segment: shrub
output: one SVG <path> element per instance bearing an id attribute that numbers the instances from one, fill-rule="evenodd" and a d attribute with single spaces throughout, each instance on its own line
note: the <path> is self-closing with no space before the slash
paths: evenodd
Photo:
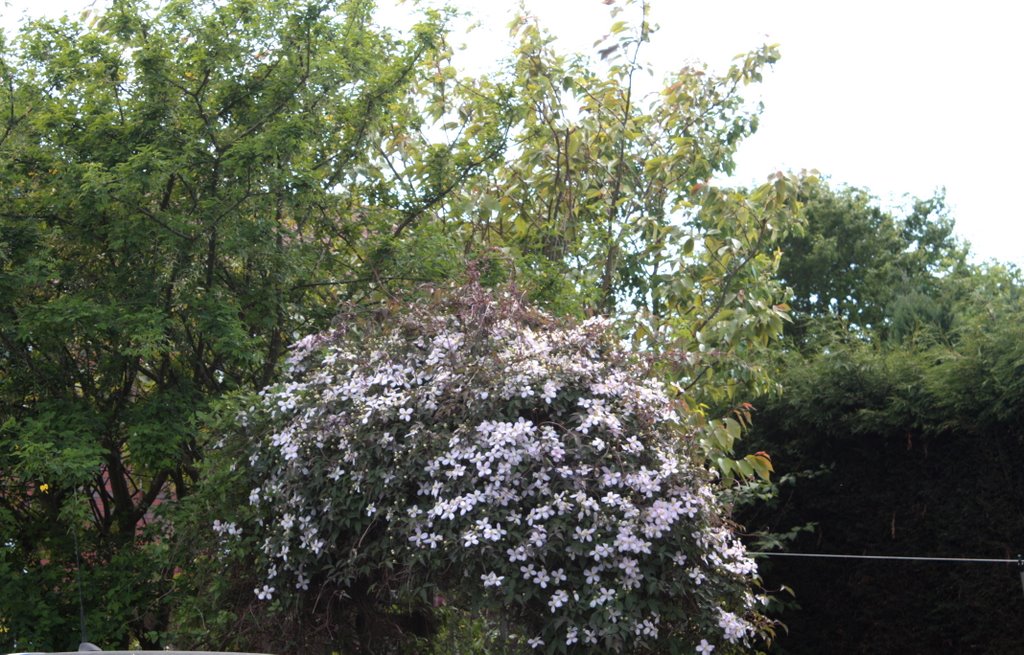
<path id="1" fill-rule="evenodd" d="M 530 308 L 508 293 L 498 296 L 471 285 L 433 302 L 408 305 L 369 318 L 342 317 L 338 328 L 301 339 L 290 354 L 285 381 L 250 398 L 238 417 L 247 455 L 243 472 L 250 490 L 247 506 L 214 524 L 229 549 L 253 545 L 265 577 L 253 591 L 261 601 L 307 595 L 370 599 L 384 607 L 417 597 L 470 610 L 509 630 L 510 640 L 548 652 L 626 652 L 644 649 L 673 652 L 741 650 L 766 632 L 766 620 L 756 612 L 756 567 L 732 532 L 715 490 L 713 473 L 703 466 L 684 414 L 649 372 L 651 361 L 624 348 L 606 319 L 565 324 Z"/>

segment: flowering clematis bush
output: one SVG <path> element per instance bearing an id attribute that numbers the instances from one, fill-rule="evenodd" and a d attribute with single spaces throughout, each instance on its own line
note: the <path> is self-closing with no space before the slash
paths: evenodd
<path id="1" fill-rule="evenodd" d="M 499 298 L 472 286 L 439 303 L 406 306 L 402 313 L 377 317 L 376 327 L 341 328 L 303 338 L 290 354 L 285 382 L 262 391 L 239 417 L 251 445 L 245 465 L 251 484 L 248 508 L 215 524 L 222 539 L 255 538 L 266 579 L 253 592 L 263 601 L 287 594 L 372 588 L 381 599 L 423 589 L 511 629 L 523 645 L 549 652 L 744 650 L 767 629 L 755 606 L 756 566 L 735 537 L 715 493 L 714 476 L 699 459 L 684 416 L 638 354 L 627 352 L 603 318 L 567 325 L 533 310 L 508 295 Z"/>

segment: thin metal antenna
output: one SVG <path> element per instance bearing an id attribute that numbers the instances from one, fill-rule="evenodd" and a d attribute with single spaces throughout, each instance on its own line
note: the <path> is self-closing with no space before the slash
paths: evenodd
<path id="1" fill-rule="evenodd" d="M 75 550 L 76 562 L 76 575 L 78 587 L 78 593 L 80 620 L 80 643 L 84 644 L 88 642 L 86 623 L 82 582 L 82 578 L 79 543 L 77 537 L 77 526 L 75 526 L 72 531 Z"/>
<path id="2" fill-rule="evenodd" d="M 76 562 L 76 575 L 78 586 L 79 614 L 80 614 L 80 642 L 78 652 L 101 651 L 101 649 L 88 641 L 85 615 L 81 565 L 79 541 L 78 543 L 77 534 L 78 528 L 76 524 L 72 530 L 73 541 L 75 550 Z"/>

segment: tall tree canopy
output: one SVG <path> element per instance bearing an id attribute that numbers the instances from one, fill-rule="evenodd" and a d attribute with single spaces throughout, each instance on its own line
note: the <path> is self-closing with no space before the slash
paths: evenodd
<path id="1" fill-rule="evenodd" d="M 411 108 L 409 96 L 440 41 L 438 24 L 425 21 L 408 40 L 398 40 L 372 27 L 371 3 L 223 2 L 179 1 L 151 10 L 143 3 L 119 0 L 89 25 L 67 19 L 34 23 L 0 51 L 2 126 L 0 137 L 0 412 L 3 418 L 0 506 L 5 526 L 2 614 L 10 625 L 6 637 L 36 648 L 66 647 L 75 636 L 39 619 L 39 606 L 49 605 L 51 621 L 65 628 L 75 614 L 66 603 L 64 571 L 72 554 L 67 526 L 88 515 L 90 528 L 80 536 L 90 567 L 85 586 L 95 595 L 123 594 L 122 605 L 103 612 L 92 602 L 96 637 L 113 642 L 143 641 L 164 624 L 156 600 L 172 572 L 147 568 L 160 560 L 130 554 L 152 543 L 140 533 L 157 501 L 184 497 L 196 482 L 204 442 L 196 421 L 210 399 L 228 389 L 268 383 L 294 331 L 325 323 L 336 288 L 317 285 L 362 265 L 347 245 L 373 224 L 360 214 L 370 177 L 360 172 L 386 124 Z"/>
<path id="2" fill-rule="evenodd" d="M 848 187 L 835 188 L 820 183 L 804 187 L 805 230 L 787 236 L 781 245 L 784 255 L 778 272 L 782 280 L 792 288 L 795 331 L 802 335 L 815 319 L 832 316 L 863 337 L 888 335 L 906 330 L 915 313 L 931 313 L 933 319 L 940 320 L 941 309 L 927 302 L 927 298 L 937 296 L 937 275 L 963 268 L 967 250 L 953 237 L 953 222 L 947 214 L 941 194 L 927 200 L 915 199 L 908 213 L 902 217 L 881 208 L 878 201 L 864 190 Z"/>
<path id="3" fill-rule="evenodd" d="M 727 476 L 767 475 L 772 464 L 763 456 L 732 457 L 743 414 L 717 418 L 752 390 L 772 387 L 759 356 L 786 319 L 783 289 L 774 279 L 781 241 L 798 220 L 800 181 L 780 175 L 750 193 L 714 187 L 710 177 L 731 168 L 736 145 L 756 128 L 757 114 L 740 96 L 778 56 L 772 47 L 755 50 L 721 75 L 687 66 L 656 94 L 640 94 L 641 51 L 651 32 L 644 2 L 611 7 L 637 12 L 636 23 L 615 22 L 598 61 L 554 53 L 549 36 L 530 18 L 516 21 L 517 46 L 505 70 L 469 81 L 452 69 L 442 13 L 430 12 L 403 37 L 376 27 L 370 0 L 171 0 L 154 8 L 139 0 L 117 0 L 101 15 L 32 23 L 0 47 L 0 451 L 0 614 L 4 628 L 0 643 L 24 649 L 72 646 L 72 541 L 80 539 L 92 634 L 105 643 L 160 645 L 169 630 L 180 534 L 156 506 L 190 496 L 199 481 L 208 439 L 203 417 L 213 400 L 231 390 L 259 388 L 274 380 L 283 354 L 294 337 L 326 327 L 341 300 L 367 307 L 408 299 L 418 282 L 454 280 L 473 262 L 486 284 L 515 280 L 534 300 L 560 313 L 613 315 L 636 344 L 660 355 L 659 370 L 693 415 L 702 450 Z"/>
<path id="4" fill-rule="evenodd" d="M 635 24 L 618 20 L 597 48 L 601 59 L 559 54 L 552 46 L 553 37 L 527 15 L 511 24 L 518 44 L 507 72 L 468 84 L 455 78 L 440 115 L 492 122 L 493 102 L 481 106 L 479 98 L 508 97 L 513 102 L 509 154 L 469 181 L 448 208 L 460 227 L 476 240 L 509 251 L 541 301 L 572 297 L 578 311 L 620 316 L 637 342 L 656 351 L 675 351 L 681 364 L 669 374 L 692 401 L 727 404 L 745 392 L 769 384 L 754 355 L 781 329 L 787 310 L 785 293 L 775 278 L 781 240 L 797 225 L 801 180 L 778 174 L 750 193 L 714 187 L 708 180 L 733 168 L 733 154 L 742 139 L 757 130 L 757 108 L 742 100 L 743 88 L 760 80 L 765 67 L 779 59 L 777 49 L 766 46 L 742 56 L 722 74 L 691 66 L 680 67 L 656 92 L 641 92 L 647 72 L 641 53 L 655 28 L 647 20 L 647 3 L 625 3 L 637 16 Z"/>

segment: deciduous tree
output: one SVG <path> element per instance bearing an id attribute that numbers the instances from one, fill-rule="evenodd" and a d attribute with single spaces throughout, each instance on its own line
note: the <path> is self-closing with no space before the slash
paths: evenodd
<path id="1" fill-rule="evenodd" d="M 802 339 L 815 329 L 807 322 L 832 317 L 863 338 L 884 338 L 906 334 L 918 318 L 948 327 L 949 307 L 941 308 L 937 281 L 942 274 L 957 272 L 965 267 L 966 249 L 953 236 L 953 220 L 948 216 L 941 193 L 927 200 L 915 199 L 905 217 L 883 209 L 867 191 L 849 187 L 832 188 L 823 182 L 805 186 L 802 192 L 805 214 L 805 230 L 788 234 L 781 244 L 784 254 L 778 274 L 793 290 L 794 334 Z"/>
<path id="2" fill-rule="evenodd" d="M 415 109 L 408 98 L 441 41 L 438 20 L 422 22 L 402 41 L 372 25 L 372 4 L 361 0 L 338 3 L 174 0 L 154 10 L 133 0 L 116 0 L 109 10 L 84 22 L 68 19 L 34 22 L 0 50 L 0 410 L 0 506 L 3 518 L 0 643 L 23 649 L 64 648 L 74 641 L 70 578 L 72 524 L 80 527 L 92 631 L 105 642 L 154 644 L 167 616 L 160 601 L 173 572 L 160 557 L 140 551 L 161 546 L 143 533 L 158 503 L 190 494 L 204 446 L 197 419 L 210 400 L 226 390 L 269 383 L 294 332 L 325 324 L 339 293 L 364 292 L 379 272 L 367 263 L 363 240 L 372 241 L 390 199 L 372 195 L 381 183 L 370 159 L 386 125 Z"/>

